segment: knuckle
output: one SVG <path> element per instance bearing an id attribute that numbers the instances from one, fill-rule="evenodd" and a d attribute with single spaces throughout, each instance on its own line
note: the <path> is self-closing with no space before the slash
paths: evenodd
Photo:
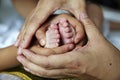
<path id="1" fill-rule="evenodd" d="M 44 63 L 44 67 L 48 69 L 52 68 L 51 67 L 49 63 L 49 62 L 45 64 Z"/>
<path id="2" fill-rule="evenodd" d="M 46 70 L 40 71 L 39 75 L 40 74 L 42 76 L 47 76 L 48 72 Z"/>
<path id="3" fill-rule="evenodd" d="M 52 49 L 48 50 L 50 49 L 46 49 L 45 54 L 50 55 L 55 53 Z"/>
<path id="4" fill-rule="evenodd" d="M 62 49 L 62 51 L 66 51 L 65 52 L 69 50 L 70 50 L 69 46 L 64 46 Z"/>
<path id="5" fill-rule="evenodd" d="M 30 54 L 26 57 L 30 60 L 34 59 L 34 55 Z"/>
<path id="6" fill-rule="evenodd" d="M 36 38 L 39 39 L 40 39 L 40 31 L 38 29 L 37 32 L 35 34 Z"/>
<path id="7" fill-rule="evenodd" d="M 94 23 L 90 20 L 88 18 L 85 22 L 85 25 L 88 26 L 95 26 L 95 24 L 92 24 Z"/>
<path id="8" fill-rule="evenodd" d="M 47 78 L 49 77 L 53 77 L 53 74 L 50 72 L 52 71 L 46 70 L 42 71 L 38 74 Z"/>

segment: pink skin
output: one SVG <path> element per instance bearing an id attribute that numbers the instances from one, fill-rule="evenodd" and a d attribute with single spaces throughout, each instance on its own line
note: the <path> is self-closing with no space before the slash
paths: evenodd
<path id="1" fill-rule="evenodd" d="M 69 23 L 66 19 L 62 18 L 60 21 L 59 25 L 59 29 L 62 41 L 62 44 L 67 44 L 75 42 L 73 41 L 75 33 L 71 24 L 69 24 Z"/>
<path id="2" fill-rule="evenodd" d="M 47 31 L 46 32 L 46 43 L 45 48 L 51 48 L 58 47 L 60 42 L 60 36 L 58 26 L 55 24 L 51 24 Z"/>
<path id="3" fill-rule="evenodd" d="M 67 21 L 66 19 L 61 19 L 59 23 L 57 24 L 59 25 L 55 24 L 51 24 L 47 31 L 46 32 L 46 43 L 45 48 L 51 48 L 58 47 L 60 45 L 66 44 L 73 43 L 73 40 L 75 32 L 74 31 L 72 27 Z"/>

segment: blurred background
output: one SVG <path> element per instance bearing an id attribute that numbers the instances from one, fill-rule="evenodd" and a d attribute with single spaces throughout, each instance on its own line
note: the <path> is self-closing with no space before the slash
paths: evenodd
<path id="1" fill-rule="evenodd" d="M 14 43 L 16 39 L 22 25 L 24 21 L 24 20 L 17 12 L 13 6 L 11 0 L 0 0 L 0 48 L 6 47 Z"/>
<path id="2" fill-rule="evenodd" d="M 22 25 L 24 21 L 24 17 L 23 19 L 22 16 L 19 15 L 13 6 L 11 0 L 0 0 L 0 48 L 2 48 L 10 45 L 14 43 L 16 39 Z M 103 26 L 104 36 L 119 49 L 120 49 L 120 0 L 86 0 L 94 3 L 95 3 L 101 6 L 101 7 L 103 11 L 104 17 Z"/>
<path id="3" fill-rule="evenodd" d="M 120 0 L 87 0 L 90 1 L 96 4 L 100 5 L 103 11 L 104 19 L 103 27 L 105 28 L 103 28 L 104 34 L 104 36 L 120 50 Z"/>

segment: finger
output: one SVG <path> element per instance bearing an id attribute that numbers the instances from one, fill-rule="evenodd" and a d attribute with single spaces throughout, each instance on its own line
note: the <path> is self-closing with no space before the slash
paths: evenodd
<path id="1" fill-rule="evenodd" d="M 73 13 L 78 20 L 80 20 L 80 17 L 79 17 L 81 13 L 87 13 L 86 8 L 86 1 L 85 0 L 81 0 L 80 2 L 81 3 L 73 7 L 74 11 L 74 13 Z"/>
<path id="2" fill-rule="evenodd" d="M 68 44 L 58 47 L 50 49 L 46 48 L 38 47 L 39 46 L 34 46 L 31 48 L 31 52 L 32 50 L 33 52 L 38 54 L 41 55 L 47 56 L 55 54 L 62 54 L 66 52 L 70 51 L 74 49 L 74 45 L 72 44 Z"/>
<path id="3" fill-rule="evenodd" d="M 71 76 L 69 77 L 74 77 L 77 75 L 74 73 L 78 72 L 78 70 L 70 69 L 61 69 L 63 68 L 57 69 L 51 69 L 51 70 L 43 68 L 43 67 L 37 65 L 32 63 L 24 57 L 22 56 L 18 56 L 17 58 L 22 64 L 25 68 L 26 71 L 27 69 L 27 71 L 39 76 L 49 78 L 47 77 L 52 78 L 61 78 Z"/>
<path id="4" fill-rule="evenodd" d="M 28 50 L 23 49 L 25 50 L 23 50 L 23 55 L 30 61 L 45 68 L 50 69 L 54 68 L 54 69 L 59 68 L 63 67 L 62 68 L 66 67 L 68 63 L 69 63 L 73 60 L 75 60 L 71 58 L 73 57 L 71 52 L 69 55 L 67 54 L 54 55 L 48 56 L 44 56 L 36 54 Z"/>
<path id="5" fill-rule="evenodd" d="M 57 53 L 51 49 L 39 47 L 37 46 L 33 46 L 30 50 L 35 53 L 39 55 L 47 56 L 52 55 Z"/>
<path id="6" fill-rule="evenodd" d="M 79 31 L 76 31 L 76 34 L 74 40 L 75 44 L 76 44 L 82 41 L 85 35 Z"/>
<path id="7" fill-rule="evenodd" d="M 79 18 L 81 12 L 82 13 L 86 13 L 86 1 L 84 0 L 79 0 L 73 1 L 75 0 L 69 0 L 68 3 L 68 5 L 74 5 L 72 7 L 70 6 L 67 7 L 67 10 L 71 12 L 78 20 L 80 20 L 80 16 Z M 70 8 L 69 9 L 69 7 L 70 7 Z"/>
<path id="8" fill-rule="evenodd" d="M 93 40 L 99 36 L 101 35 L 95 24 L 93 23 L 85 13 L 82 13 L 80 16 L 80 18 L 84 26 L 85 30 L 85 31 L 89 40 Z"/>
<path id="9" fill-rule="evenodd" d="M 75 19 L 74 18 L 70 20 L 73 20 L 69 22 L 72 24 L 75 31 L 75 35 L 74 40 L 75 44 L 76 44 L 82 40 L 85 35 L 84 29 L 82 24 Z"/>
<path id="10" fill-rule="evenodd" d="M 43 26 L 37 30 L 36 35 L 37 40 L 38 40 L 40 45 L 43 46 L 45 46 L 46 42 L 45 44 L 46 40 L 45 42 L 46 38 L 45 40 L 46 36 L 46 31 L 48 27 L 48 25 L 44 26 Z"/>
<path id="11" fill-rule="evenodd" d="M 20 36 L 22 40 L 23 39 L 22 35 L 24 34 L 25 27 L 23 26 L 19 34 L 15 43 L 14 42 L 14 46 L 19 47 L 21 39 L 20 41 Z"/>
<path id="12" fill-rule="evenodd" d="M 63 16 L 65 15 L 62 16 L 65 17 L 66 17 L 68 22 L 69 22 L 70 25 L 72 29 L 72 31 L 74 34 L 73 33 L 74 37 L 74 43 L 76 44 L 82 40 L 85 35 L 84 28 L 82 24 L 77 20 L 75 18 L 68 15 Z"/>
<path id="13" fill-rule="evenodd" d="M 62 54 L 70 51 L 74 49 L 75 45 L 73 44 L 65 44 L 65 45 L 58 47 L 51 49 L 54 51 L 55 51 L 56 54 Z"/>
<path id="14" fill-rule="evenodd" d="M 65 78 L 78 77 L 77 73 L 78 75 L 77 71 L 78 73 L 78 70 L 73 70 L 69 69 L 71 70 L 67 69 L 59 69 L 49 70 L 45 70 L 45 71 L 41 73 L 42 72 L 38 72 L 38 70 L 36 71 L 34 70 L 33 72 L 33 69 L 31 70 L 27 68 L 24 67 L 25 70 L 37 76 L 43 77 L 46 78 L 57 78 L 57 79 L 61 78 Z M 41 71 L 40 69 L 39 71 Z M 80 73 L 79 74 L 80 76 Z"/>
<path id="15" fill-rule="evenodd" d="M 25 27 L 27 27 L 25 31 L 25 34 L 23 35 L 24 41 L 22 39 L 22 42 L 20 46 L 24 48 L 28 47 L 30 40 L 31 42 L 32 37 L 35 33 L 35 32 L 38 28 L 39 27 L 43 24 L 43 23 L 49 16 L 50 15 L 54 12 L 52 11 L 54 11 L 56 10 L 52 7 L 54 6 L 49 4 L 49 8 L 45 8 L 45 4 L 44 6 L 45 3 L 40 5 L 40 4 L 39 2 L 35 10 L 34 9 L 34 13 L 30 16 L 32 17 L 29 17 L 27 23 L 25 23 Z"/>
<path id="16" fill-rule="evenodd" d="M 27 28 L 25 23 L 28 23 L 29 22 L 29 18 L 30 18 L 34 10 L 32 12 L 31 10 L 30 16 L 29 14 L 28 19 L 27 17 L 25 22 L 24 22 L 23 26 L 20 31 L 19 36 L 18 34 L 17 40 L 15 44 L 16 47 L 19 47 L 20 45 L 20 44 L 24 38 L 23 36 L 25 35 L 25 32 Z"/>

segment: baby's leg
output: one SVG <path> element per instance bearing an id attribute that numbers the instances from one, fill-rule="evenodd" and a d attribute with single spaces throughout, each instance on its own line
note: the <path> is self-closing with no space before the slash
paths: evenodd
<path id="1" fill-rule="evenodd" d="M 45 48 L 52 48 L 60 46 L 59 45 L 60 40 L 60 36 L 58 28 L 59 27 L 55 24 L 51 24 L 46 32 L 46 43 Z"/>

